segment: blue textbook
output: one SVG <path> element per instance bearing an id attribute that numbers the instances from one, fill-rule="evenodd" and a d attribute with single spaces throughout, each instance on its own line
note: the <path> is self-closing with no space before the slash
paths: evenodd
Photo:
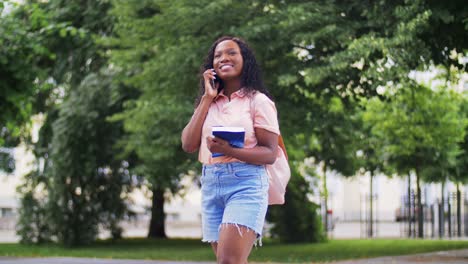
<path id="1" fill-rule="evenodd" d="M 231 146 L 238 148 L 243 148 L 244 146 L 245 130 L 243 127 L 229 127 L 219 126 L 216 126 L 212 127 L 212 135 L 220 138 L 225 140 L 229 142 Z M 212 157 L 217 157 L 222 156 L 225 154 L 219 153 L 212 153 Z"/>

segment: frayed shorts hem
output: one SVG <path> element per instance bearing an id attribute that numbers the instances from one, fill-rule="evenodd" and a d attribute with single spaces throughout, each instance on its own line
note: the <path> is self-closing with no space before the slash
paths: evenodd
<path id="1" fill-rule="evenodd" d="M 254 243 L 255 246 L 262 246 L 262 234 L 254 230 L 254 228 L 244 225 L 236 223 L 232 223 L 228 222 L 227 223 L 223 223 L 219 226 L 218 230 L 220 231 L 223 227 L 223 226 L 232 225 L 236 226 L 241 237 L 243 236 L 243 233 L 240 227 L 243 227 L 247 229 L 246 232 L 254 232 L 256 235 L 256 239 Z M 203 239 L 202 238 L 202 242 L 207 243 L 217 243 L 218 241 L 219 240 Z"/>

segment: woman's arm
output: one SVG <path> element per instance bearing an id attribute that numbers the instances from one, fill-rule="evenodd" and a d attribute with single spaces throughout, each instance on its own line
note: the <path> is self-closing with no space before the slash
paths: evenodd
<path id="1" fill-rule="evenodd" d="M 199 104 L 195 110 L 194 114 L 189 122 L 183 130 L 181 137 L 182 147 L 185 152 L 192 153 L 198 150 L 201 142 L 202 128 L 208 112 L 210 106 L 213 100 L 217 94 L 218 82 L 214 88 L 210 82 L 215 79 L 215 73 L 213 69 L 208 69 L 203 73 L 205 92 Z"/>
<path id="2" fill-rule="evenodd" d="M 195 110 L 193 117 L 183 130 L 181 137 L 182 147 L 185 152 L 192 153 L 198 150 L 200 145 L 201 141 L 202 128 L 209 109 L 211 103 L 213 99 L 208 97 L 204 95 L 201 100 L 199 105 Z"/>
<path id="3" fill-rule="evenodd" d="M 277 156 L 278 142 L 278 135 L 274 133 L 264 129 L 260 128 L 255 128 L 255 134 L 257 138 L 258 143 L 256 147 L 252 148 L 235 148 L 229 145 L 230 144 L 226 141 L 216 137 L 214 138 L 210 137 L 206 137 L 208 149 L 212 152 L 222 153 L 226 155 L 248 163 L 262 165 L 267 164 L 271 164 L 275 162 Z"/>

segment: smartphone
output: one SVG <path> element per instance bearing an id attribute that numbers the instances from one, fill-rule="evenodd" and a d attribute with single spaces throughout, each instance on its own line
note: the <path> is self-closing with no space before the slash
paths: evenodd
<path id="1" fill-rule="evenodd" d="M 211 82 L 213 88 L 215 89 L 216 88 L 215 84 L 219 82 L 219 80 L 217 76 L 217 74 L 215 74 L 216 79 L 213 80 L 213 78 Z"/>

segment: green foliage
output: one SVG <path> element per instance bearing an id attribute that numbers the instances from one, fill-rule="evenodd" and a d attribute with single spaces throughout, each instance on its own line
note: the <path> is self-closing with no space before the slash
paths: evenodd
<path id="1" fill-rule="evenodd" d="M 40 29 L 47 27 L 49 22 L 49 17 L 36 5 L 16 5 L 13 3 L 7 3 L 12 7 L 12 11 L 8 13 L 3 12 L 3 8 L 0 8 L 1 19 L 0 20 L 0 44 L 2 48 L 0 52 L 0 132 L 2 136 L 0 139 L 0 146 L 11 145 L 15 146 L 14 139 L 22 136 L 27 135 L 25 126 L 34 110 L 35 103 L 39 94 L 44 91 L 50 88 L 45 82 L 46 76 L 46 70 L 42 68 L 44 61 L 54 57 L 45 45 L 45 35 Z"/>
<path id="2" fill-rule="evenodd" d="M 447 91 L 433 91 L 423 86 L 409 86 L 413 88 L 400 89 L 386 101 L 376 98 L 367 101 L 364 119 L 370 125 L 372 133 L 383 143 L 382 152 L 386 155 L 385 159 L 396 167 L 397 172 L 406 175 L 411 169 L 428 169 L 433 168 L 446 169 L 455 162 L 455 158 L 459 152 L 458 143 L 462 141 L 467 120 L 460 116 L 457 94 Z M 430 179 L 435 181 L 439 181 L 444 179 Z"/>
<path id="3" fill-rule="evenodd" d="M 113 13 L 118 19 L 115 29 L 119 37 L 103 40 L 111 47 L 117 45 L 123 49 L 111 51 L 112 62 L 120 69 L 120 79 L 127 84 L 139 88 L 142 93 L 138 100 L 127 105 L 127 110 L 116 118 L 125 122 L 125 126 L 130 135 L 126 144 L 128 149 L 136 151 L 145 162 L 142 169 L 151 175 L 151 183 L 175 190 L 180 173 L 195 160 L 195 156 L 186 156 L 181 152 L 179 138 L 180 132 L 192 113 L 192 102 L 197 93 L 198 68 L 211 43 L 221 35 L 235 35 L 245 38 L 254 49 L 264 71 L 266 83 L 276 100 L 283 134 L 293 159 L 299 160 L 311 155 L 325 162 L 327 167 L 338 171 L 345 175 L 352 175 L 356 170 L 356 142 L 360 135 L 357 121 L 351 118 L 354 114 L 356 97 L 371 97 L 377 95 L 376 88 L 394 85 L 407 76 L 408 72 L 431 60 L 432 50 L 441 43 L 435 38 L 427 38 L 427 34 L 434 33 L 431 22 L 440 22 L 441 18 L 433 15 L 437 9 L 440 13 L 456 11 L 464 5 L 459 1 L 452 5 L 445 6 L 422 1 L 405 1 L 383 2 L 354 1 L 347 3 L 324 1 L 245 1 L 241 3 L 230 1 L 123 1 L 115 0 Z M 443 38 L 444 45 L 450 49 L 460 44 L 460 38 L 455 39 Z M 458 29 L 461 18 L 446 20 Z M 157 173 L 151 173 L 156 170 L 163 170 Z"/>
<path id="4" fill-rule="evenodd" d="M 43 199 L 47 192 L 44 188 L 44 178 L 41 178 L 37 170 L 25 176 L 25 181 L 22 185 L 18 187 L 18 191 L 21 195 L 21 205 L 19 211 L 19 220 L 16 227 L 18 236 L 20 237 L 20 243 L 27 244 L 41 244 L 47 242 L 51 242 L 55 238 L 53 228 L 51 224 L 51 212 L 46 204 L 47 200 Z"/>
<path id="5" fill-rule="evenodd" d="M 47 40 L 48 47 L 55 52 L 56 59 L 55 63 L 51 65 L 51 70 L 50 74 L 56 83 L 63 85 L 66 96 L 70 89 L 75 89 L 89 73 L 98 73 L 101 68 L 107 64 L 107 60 L 104 48 L 96 43 L 98 38 L 102 36 L 108 36 L 112 34 L 114 18 L 107 14 L 112 4 L 107 0 L 94 0 L 76 1 L 55 0 L 46 2 L 42 6 L 43 10 L 50 16 L 54 24 L 63 26 L 58 30 L 50 31 L 50 36 Z"/>
<path id="6" fill-rule="evenodd" d="M 361 172 L 371 172 L 374 176 L 378 173 L 383 172 L 390 176 L 393 172 L 391 166 L 389 166 L 387 161 L 384 158 L 386 154 L 382 145 L 386 143 L 380 140 L 382 139 L 373 135 L 371 130 L 372 126 L 369 122 L 364 122 L 363 116 L 365 112 L 364 110 L 356 112 L 354 118 L 359 124 L 359 127 L 356 145 L 357 152 L 356 153 L 356 160 L 357 166 Z"/>
<path id="7" fill-rule="evenodd" d="M 0 136 L 0 146 L 12 147 L 19 143 L 18 136 L 27 134 L 29 117 L 32 113 L 45 112 L 45 119 L 39 140 L 34 149 L 40 169 L 30 177 L 21 191 L 24 195 L 24 236 L 30 230 L 41 230 L 42 217 L 51 217 L 50 228 L 60 228 L 60 239 L 69 243 L 88 242 L 94 238 L 97 224 L 104 222 L 117 231 L 116 224 L 123 211 L 116 193 L 123 193 L 119 171 L 122 159 L 133 159 L 136 153 L 138 164 L 134 173 L 146 176 L 153 190 L 177 192 L 181 175 L 196 166 L 196 156 L 183 153 L 180 146 L 180 132 L 192 113 L 199 77 L 198 68 L 211 43 L 221 35 L 235 35 L 245 38 L 252 46 L 264 71 L 266 83 L 276 100 L 282 132 L 292 160 L 301 160 L 309 156 L 344 175 L 352 175 L 358 166 L 370 170 L 388 168 L 390 163 L 401 172 L 415 166 L 421 167 L 426 175 L 437 175 L 429 171 L 437 168 L 448 169 L 457 164 L 464 164 L 463 126 L 454 125 L 458 105 L 450 103 L 454 96 L 443 92 L 433 93 L 407 84 L 409 71 L 417 69 L 424 70 L 435 64 L 466 71 L 462 58 L 466 56 L 466 4 L 460 0 L 442 2 L 422 0 L 406 1 L 249 1 L 129 0 L 69 1 L 61 0 L 41 1 L 31 0 L 15 6 L 14 12 L 2 15 L 0 22 Z M 45 205 L 37 195 L 37 186 L 44 184 L 49 199 L 58 203 Z M 99 190 L 108 179 L 100 177 L 110 170 L 117 180 L 103 192 Z M 359 117 L 357 102 L 362 98 L 373 98 L 365 102 L 364 125 Z M 299 208 L 302 196 L 291 190 L 291 208 Z M 85 226 L 82 238 L 77 233 L 73 212 Z M 380 96 L 378 90 L 390 90 L 399 88 L 395 96 Z M 104 208 L 99 216 L 92 215 L 98 209 L 87 207 L 98 198 L 97 207 Z M 301 190 L 303 182 L 292 180 L 290 188 Z M 27 227 L 28 219 L 37 219 L 38 227 Z M 46 236 L 34 235 L 26 241 L 42 241 Z M 363 156 L 356 157 L 356 150 L 361 150 Z M 116 141 L 121 150 L 112 149 Z M 2 164 L 10 163 L 4 157 Z M 379 160 L 389 161 L 379 165 Z"/>
<path id="8" fill-rule="evenodd" d="M 272 222 L 273 226 L 271 230 L 271 236 L 274 238 L 279 238 L 280 242 L 291 243 L 316 242 L 322 242 L 326 238 L 322 228 L 320 216 L 318 213 L 318 206 L 309 200 L 309 196 L 311 192 L 308 182 L 301 176 L 296 168 L 292 166 L 292 173 L 285 197 L 286 203 L 281 206 L 270 206 L 268 213 L 267 220 Z"/>
<path id="9" fill-rule="evenodd" d="M 456 164 L 456 156 L 460 153 L 459 144 L 463 139 L 468 120 L 461 116 L 459 110 L 459 98 L 456 93 L 446 90 L 434 91 L 422 85 L 408 83 L 408 89 L 397 89 L 388 101 L 384 102 L 376 98 L 368 101 L 363 119 L 370 124 L 372 133 L 382 142 L 382 150 L 389 164 L 393 165 L 397 173 L 401 175 L 408 175 L 413 172 L 416 177 L 418 213 L 418 236 L 422 238 L 424 230 L 422 212 L 422 197 L 420 182 L 422 177 L 427 181 L 444 182 L 446 178 L 446 171 Z"/>
<path id="10" fill-rule="evenodd" d="M 455 164 L 449 168 L 449 178 L 455 182 L 460 183 L 464 183 L 468 182 L 468 177 L 467 173 L 468 169 L 468 124 L 465 128 L 463 140 L 459 142 L 459 146 L 460 150 L 457 155 Z M 460 108 L 461 120 L 468 120 L 468 98 L 466 93 L 462 99 L 461 97 Z"/>
<path id="11" fill-rule="evenodd" d="M 26 177 L 25 183 L 20 189 L 23 206 L 20 211 L 20 225 L 19 232 L 23 242 L 42 242 L 44 238 L 57 240 L 67 245 L 79 245 L 89 243 L 97 237 L 98 227 L 110 230 L 114 238 L 119 238 L 122 231 L 118 224 L 126 212 L 126 207 L 123 201 L 130 188 L 132 180 L 129 170 L 130 163 L 118 158 L 119 149 L 114 147 L 123 134 L 122 123 L 106 121 L 108 117 L 121 110 L 123 101 L 132 96 L 121 87 L 113 84 L 112 73 L 106 65 L 105 49 L 96 43 L 96 38 L 112 32 L 112 17 L 106 14 L 110 6 L 109 1 L 66 1 L 56 0 L 45 2 L 30 1 L 42 14 L 46 14 L 49 24 L 38 24 L 47 48 L 54 51 L 54 60 L 46 60 L 43 66 L 47 74 L 48 82 L 53 88 L 39 95 L 43 102 L 38 105 L 37 111 L 44 112 L 44 124 L 40 131 L 40 137 L 33 150 L 37 159 L 37 171 Z M 48 222 L 47 230 L 40 228 L 41 223 Z M 37 21 L 41 15 L 31 16 L 31 20 Z M 36 232 L 28 233 L 31 229 Z"/>
<path id="12" fill-rule="evenodd" d="M 122 120 L 129 136 L 121 141 L 127 153 L 134 152 L 142 162 L 134 169 L 138 174 L 145 176 L 153 193 L 153 197 L 163 197 L 165 191 L 176 192 L 180 187 L 179 180 L 189 169 L 194 167 L 195 155 L 188 155 L 181 150 L 180 134 L 192 110 L 197 73 L 196 69 L 202 60 L 200 54 L 191 50 L 194 46 L 190 39 L 178 39 L 179 33 L 173 35 L 172 29 L 185 30 L 183 20 L 178 20 L 186 9 L 182 8 L 179 4 L 166 1 L 114 1 L 113 15 L 119 19 L 114 28 L 118 37 L 112 38 L 103 38 L 101 41 L 111 47 L 119 47 L 111 51 L 111 59 L 120 73 L 116 77 L 130 87 L 135 87 L 140 93 L 140 97 L 136 100 L 127 102 L 125 111 L 114 116 L 112 120 Z M 153 199 L 153 216 L 150 226 L 149 236 L 165 236 L 164 229 L 164 219 L 161 215 L 164 199 Z M 191 93 L 186 92 L 192 86 Z"/>
<path id="13" fill-rule="evenodd" d="M 21 204 L 21 217 L 17 225 L 18 232 L 17 233 L 20 237 L 20 243 L 25 244 L 41 244 L 45 242 L 50 242 L 53 237 L 52 233 L 50 231 L 50 227 L 48 221 L 49 220 L 47 212 L 44 205 L 40 204 L 40 201 L 34 197 L 33 198 L 33 193 L 29 192 L 22 197 Z"/>
<path id="14" fill-rule="evenodd" d="M 58 119 L 53 123 L 53 137 L 52 142 L 53 148 L 51 157 L 53 164 L 49 186 L 49 203 L 52 210 L 52 219 L 60 240 L 68 245 L 77 245 L 90 243 L 96 238 L 100 222 L 107 229 L 119 228 L 117 224 L 124 214 L 126 208 L 122 199 L 126 193 L 131 180 L 126 164 L 114 159 L 114 146 L 122 130 L 119 123 L 110 123 L 105 120 L 118 109 L 118 103 L 112 95 L 112 75 L 101 74 L 89 75 L 76 90 L 73 90 L 68 99 L 61 106 Z"/>

